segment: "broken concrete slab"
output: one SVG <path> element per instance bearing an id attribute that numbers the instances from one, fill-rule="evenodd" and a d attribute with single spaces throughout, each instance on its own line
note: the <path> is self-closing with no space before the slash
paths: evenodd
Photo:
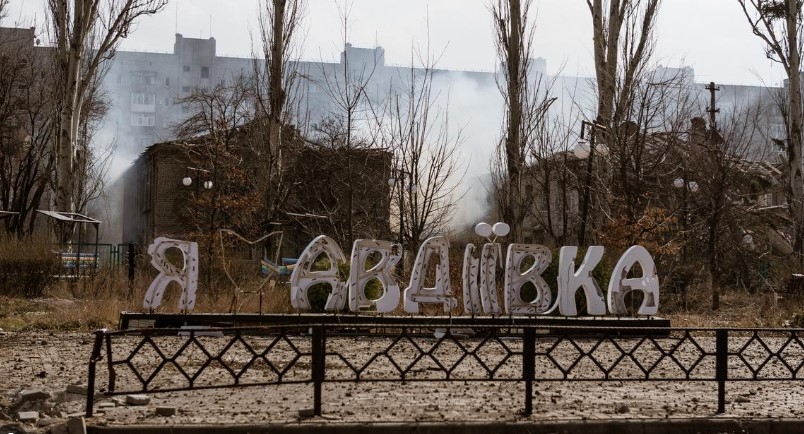
<path id="1" fill-rule="evenodd" d="M 68 434 L 87 434 L 86 426 L 85 422 L 84 417 L 70 417 L 67 424 Z"/>
<path id="2" fill-rule="evenodd" d="M 18 421 L 25 423 L 36 423 L 39 418 L 39 411 L 22 411 L 18 413 Z"/>
<path id="3" fill-rule="evenodd" d="M 71 384 L 66 387 L 66 393 L 82 395 L 87 395 L 88 391 L 88 389 L 87 385 L 81 384 Z"/>
<path id="4" fill-rule="evenodd" d="M 146 395 L 126 395 L 126 404 L 134 406 L 139 406 L 148 405 L 150 402 L 150 397 Z"/>
<path id="5" fill-rule="evenodd" d="M 19 394 L 15 405 L 21 404 L 25 402 L 29 402 L 39 400 L 46 400 L 51 398 L 51 393 L 40 390 L 22 390 Z"/>
<path id="6" fill-rule="evenodd" d="M 161 406 L 157 407 L 155 411 L 158 416 L 172 416 L 176 414 L 177 412 L 177 407 Z"/>

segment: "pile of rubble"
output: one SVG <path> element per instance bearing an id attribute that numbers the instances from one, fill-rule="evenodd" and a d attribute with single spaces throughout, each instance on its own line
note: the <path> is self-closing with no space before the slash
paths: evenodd
<path id="1" fill-rule="evenodd" d="M 86 401 L 87 389 L 86 385 L 68 385 L 65 390 L 54 393 L 42 389 L 29 390 L 25 389 L 13 394 L 0 395 L 0 433 L 49 432 L 55 434 L 76 433 L 75 428 L 70 430 L 70 426 L 76 425 L 79 421 L 83 427 L 82 418 Z M 17 422 L 15 423 L 4 425 L 9 422 Z"/>

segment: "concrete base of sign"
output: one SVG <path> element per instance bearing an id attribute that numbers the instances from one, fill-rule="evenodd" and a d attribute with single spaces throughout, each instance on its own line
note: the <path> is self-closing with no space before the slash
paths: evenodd
<path id="1" fill-rule="evenodd" d="M 528 326 L 533 325 L 551 327 L 550 333 L 559 334 L 568 330 L 573 335 L 606 333 L 626 335 L 630 332 L 642 335 L 664 336 L 669 334 L 670 319 L 656 317 L 569 317 L 547 316 L 499 316 L 495 317 L 443 316 L 384 316 L 361 314 L 294 314 L 204 313 L 179 314 L 159 313 L 121 312 L 119 325 L 121 329 L 135 328 L 143 323 L 158 328 L 193 326 L 221 327 L 236 326 L 287 325 L 330 324 L 350 325 L 372 324 L 388 326 L 414 323 L 426 324 L 434 329 L 448 327 L 465 329 L 489 327 L 504 327 L 514 329 L 518 326 Z"/>

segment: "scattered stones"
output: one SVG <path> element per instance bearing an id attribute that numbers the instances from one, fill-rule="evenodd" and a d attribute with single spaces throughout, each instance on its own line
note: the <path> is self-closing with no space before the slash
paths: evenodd
<path id="1" fill-rule="evenodd" d="M 150 397 L 145 395 L 126 395 L 126 404 L 134 406 L 142 406 L 150 404 Z"/>
<path id="2" fill-rule="evenodd" d="M 752 401 L 747 397 L 743 396 L 739 396 L 734 399 L 735 404 L 736 403 L 748 403 Z"/>
<path id="3" fill-rule="evenodd" d="M 59 423 L 64 421 L 62 420 L 57 418 L 45 417 L 41 418 L 43 419 L 39 419 L 36 423 L 38 427 L 45 427 L 53 425 Z"/>
<path id="4" fill-rule="evenodd" d="M 23 427 L 18 424 L 12 424 L 8 425 L 0 425 L 0 433 L 7 434 L 23 434 L 27 432 L 23 429 Z"/>
<path id="5" fill-rule="evenodd" d="M 22 402 L 26 402 L 38 400 L 45 400 L 51 398 L 51 394 L 47 392 L 39 390 L 24 390 L 20 392 L 19 399 Z"/>
<path id="6" fill-rule="evenodd" d="M 98 408 L 101 409 L 115 408 L 116 407 L 116 403 L 115 402 L 107 401 L 106 402 L 102 402 L 98 404 Z"/>
<path id="7" fill-rule="evenodd" d="M 627 404 L 623 403 L 621 404 L 620 404 L 616 407 L 615 412 L 618 414 L 622 414 L 629 413 L 630 411 L 630 409 Z"/>
<path id="8" fill-rule="evenodd" d="M 36 411 L 23 411 L 18 413 L 18 419 L 20 422 L 29 423 L 35 423 L 38 419 L 40 414 Z"/>
<path id="9" fill-rule="evenodd" d="M 310 418 L 315 416 L 314 411 L 313 409 L 300 409 L 298 412 L 300 418 Z"/>
<path id="10" fill-rule="evenodd" d="M 67 425 L 68 433 L 71 434 L 86 434 L 86 426 L 85 421 L 83 417 L 71 417 L 68 421 Z"/>
<path id="11" fill-rule="evenodd" d="M 161 406 L 160 407 L 156 407 L 155 412 L 158 416 L 167 416 L 167 417 L 175 415 L 177 412 L 177 408 L 175 407 Z"/>
<path id="12" fill-rule="evenodd" d="M 87 395 L 88 391 L 87 385 L 81 384 L 71 384 L 67 386 L 65 391 L 72 394 Z"/>

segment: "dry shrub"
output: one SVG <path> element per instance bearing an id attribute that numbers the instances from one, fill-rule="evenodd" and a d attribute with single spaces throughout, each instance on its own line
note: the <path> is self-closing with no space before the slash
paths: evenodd
<path id="1" fill-rule="evenodd" d="M 59 262 L 56 256 L 49 248 L 49 244 L 32 240 L 26 240 L 22 241 L 15 238 L 0 236 L 0 295 L 30 298 L 41 296 L 59 270 Z"/>

